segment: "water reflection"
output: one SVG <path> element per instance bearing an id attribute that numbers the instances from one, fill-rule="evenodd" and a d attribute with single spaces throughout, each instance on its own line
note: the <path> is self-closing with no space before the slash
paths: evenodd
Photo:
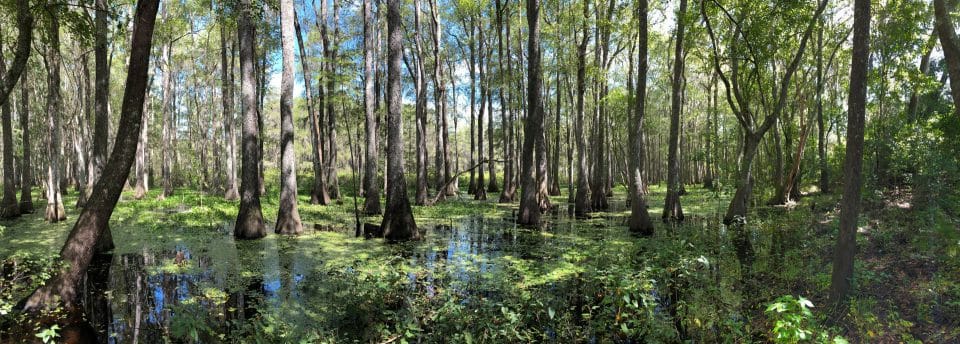
<path id="1" fill-rule="evenodd" d="M 220 334 L 229 336 L 248 331 L 243 327 L 265 316 L 275 316 L 292 325 L 310 327 L 321 313 L 327 323 L 355 321 L 355 314 L 343 309 L 368 306 L 349 304 L 333 304 L 346 293 L 351 293 L 356 281 L 343 276 L 357 276 L 359 266 L 349 265 L 356 253 L 345 247 L 318 246 L 316 237 L 298 238 L 271 235 L 262 240 L 234 242 L 229 231 L 223 231 L 223 237 L 212 242 L 183 244 L 167 250 L 143 248 L 137 252 L 106 256 L 91 264 L 84 301 L 88 318 L 105 343 L 140 343 L 165 342 L 171 337 L 190 338 L 200 342 L 221 341 Z M 423 243 L 390 246 L 406 265 L 416 267 L 405 276 L 410 296 L 432 299 L 442 292 L 453 293 L 464 307 L 475 307 L 483 302 L 495 302 L 515 286 L 503 281 L 520 273 L 514 265 L 516 261 L 529 262 L 533 265 L 562 260 L 565 252 L 583 238 L 593 242 L 603 242 L 604 236 L 581 233 L 582 228 L 554 217 L 550 233 L 517 228 L 509 219 L 470 217 L 459 222 L 429 226 Z M 581 308 L 589 305 L 589 288 L 583 287 L 583 279 L 577 277 L 558 279 L 542 286 L 546 305 L 556 309 Z M 347 258 L 348 263 L 333 270 L 325 270 L 324 258 Z M 553 333 L 556 329 L 544 328 L 544 333 Z"/>

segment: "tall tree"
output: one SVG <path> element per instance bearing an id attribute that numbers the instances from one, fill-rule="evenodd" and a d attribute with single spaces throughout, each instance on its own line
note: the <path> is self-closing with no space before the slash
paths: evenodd
<path id="1" fill-rule="evenodd" d="M 301 234 L 303 231 L 297 203 L 296 155 L 294 147 L 293 97 L 294 75 L 294 9 L 292 0 L 280 0 L 280 7 L 282 64 L 280 109 L 281 125 L 280 150 L 281 156 L 281 173 L 280 178 L 281 188 L 279 209 L 275 232 L 279 234 Z"/>
<path id="2" fill-rule="evenodd" d="M 421 29 L 421 9 L 420 4 L 421 0 L 414 0 L 414 56 L 414 86 L 416 95 L 415 106 L 416 150 L 416 188 L 415 201 L 416 205 L 425 205 L 427 196 L 427 167 L 428 161 L 426 124 L 427 120 L 426 108 L 427 102 L 427 93 L 426 80 L 424 76 L 424 69 L 422 45 L 422 41 L 420 33 Z"/>
<path id="3" fill-rule="evenodd" d="M 16 196 L 15 175 L 14 168 L 13 135 L 11 105 L 9 100 L 0 104 L 0 116 L 2 116 L 3 176 L 3 197 L 0 203 L 0 219 L 12 219 L 20 216 L 20 208 Z M 1 53 L 0 56 L 0 75 L 6 75 L 6 64 Z M 0 40 L 0 46 L 2 46 L 2 40 Z"/>
<path id="4" fill-rule="evenodd" d="M 476 187 L 474 191 L 474 200 L 487 200 L 485 174 L 483 166 L 491 161 L 484 159 L 484 132 L 483 125 L 485 112 L 492 110 L 487 109 L 488 85 L 488 81 L 485 72 L 486 56 L 486 52 L 483 28 L 478 26 L 477 37 L 478 59 L 477 63 L 479 81 L 480 95 L 480 104 L 476 119 L 476 128 L 477 170 L 477 174 Z"/>
<path id="5" fill-rule="evenodd" d="M 648 62 L 647 63 L 648 39 L 648 0 L 639 0 L 637 8 L 637 14 L 639 30 L 638 60 L 636 93 L 634 99 L 634 106 L 633 117 L 630 122 L 630 163 L 631 183 L 630 187 L 631 215 L 629 222 L 629 228 L 633 232 L 648 236 L 654 234 L 654 227 L 648 211 L 643 188 L 643 174 L 645 151 L 643 140 L 643 123 L 646 107 L 646 93 Z"/>
<path id="6" fill-rule="evenodd" d="M 954 106 L 954 113 L 960 116 L 960 44 L 957 40 L 950 14 L 955 7 L 955 5 L 948 6 L 945 0 L 934 0 L 934 9 L 936 30 L 940 40 L 949 77 L 951 94 Z"/>
<path id="7" fill-rule="evenodd" d="M 1 79 L 0 82 L 0 104 L 7 104 L 10 95 L 25 69 L 31 50 L 31 45 L 33 38 L 33 29 L 34 19 L 29 4 L 29 0 L 16 0 L 17 16 L 17 25 L 18 32 L 16 49 L 14 51 L 14 57 L 9 70 L 0 74 Z"/>
<path id="8" fill-rule="evenodd" d="M 407 240 L 420 240 L 420 234 L 415 223 L 406 190 L 403 162 L 403 121 L 401 112 L 402 102 L 401 92 L 402 92 L 400 64 L 403 52 L 400 12 L 400 0 L 387 0 L 388 44 L 387 99 L 388 103 L 387 121 L 387 173 L 386 206 L 381 227 L 385 238 L 392 241 Z"/>
<path id="9" fill-rule="evenodd" d="M 150 111 L 150 106 L 146 103 L 142 112 L 142 123 L 138 137 L 138 142 L 135 160 L 135 169 L 136 183 L 134 193 L 134 199 L 140 200 L 144 198 L 149 188 L 149 159 L 148 155 L 149 131 L 149 119 L 152 117 Z M 154 78 L 150 77 L 147 82 L 147 92 L 149 95 L 150 86 Z"/>
<path id="10" fill-rule="evenodd" d="M 20 113 L 20 123 L 23 153 L 21 163 L 21 194 L 19 208 L 21 214 L 26 214 L 35 212 L 32 200 L 32 188 L 33 184 L 32 163 L 29 121 L 30 102 L 29 101 L 30 85 L 25 76 L 20 88 L 20 104 L 21 109 Z"/>
<path id="11" fill-rule="evenodd" d="M 163 95 L 161 115 L 162 119 L 161 138 L 161 181 L 163 189 L 159 199 L 163 199 L 173 194 L 173 178 L 172 174 L 175 154 L 173 141 L 175 124 L 175 93 L 173 88 L 174 70 L 174 65 L 172 60 L 173 50 L 173 42 L 169 41 L 163 46 L 162 55 L 163 64 L 162 85 Z M 162 17 L 166 21 L 169 4 L 165 4 L 162 11 Z"/>
<path id="12" fill-rule="evenodd" d="M 107 150 L 109 146 L 109 107 L 108 109 L 110 71 L 108 57 L 108 45 L 107 40 L 109 8 L 106 0 L 95 0 L 95 20 L 94 41 L 95 69 L 94 116 L 94 126 L 92 154 L 90 163 L 91 169 L 87 187 L 89 189 L 87 193 L 92 192 L 92 187 L 101 174 L 107 158 Z"/>
<path id="13" fill-rule="evenodd" d="M 752 166 L 762 139 L 778 120 L 786 104 L 790 80 L 800 65 L 807 43 L 817 19 L 826 7 L 827 1 L 821 0 L 812 16 L 807 23 L 796 50 L 792 53 L 783 73 L 776 81 L 772 95 L 762 94 L 755 95 L 771 106 L 764 106 L 766 114 L 761 117 L 756 113 L 756 103 L 751 103 L 750 92 L 754 90 L 748 85 L 761 85 L 771 80 L 763 80 L 758 70 L 767 68 L 766 60 L 758 56 L 752 46 L 750 35 L 758 32 L 745 32 L 735 20 L 731 45 L 736 52 L 750 55 L 749 63 L 738 58 L 730 59 L 730 74 L 722 69 L 720 44 L 709 16 L 707 2 L 702 0 L 700 10 L 712 44 L 711 56 L 713 68 L 724 86 L 726 100 L 743 132 L 743 138 L 736 180 L 737 188 L 722 221 L 728 225 L 734 225 L 734 242 L 738 258 L 745 267 L 751 267 L 754 253 L 750 238 L 742 226 L 746 219 L 748 204 L 752 194 L 753 175 Z"/>
<path id="14" fill-rule="evenodd" d="M 113 151 L 86 205 L 69 235 L 60 253 L 61 259 L 66 263 L 39 288 L 23 301 L 22 306 L 26 311 L 38 311 L 45 308 L 51 309 L 62 303 L 69 308 L 76 307 L 80 290 L 79 286 L 86 273 L 94 252 L 94 247 L 106 226 L 122 191 L 136 153 L 137 142 L 141 124 L 154 26 L 159 0 L 142 0 L 137 3 L 133 23 L 133 30 L 128 71 L 124 89 L 119 126 Z"/>
<path id="15" fill-rule="evenodd" d="M 846 299 L 851 287 L 854 265 L 854 259 L 857 248 L 856 243 L 857 222 L 859 217 L 865 120 L 867 81 L 870 53 L 869 46 L 871 17 L 869 0 L 854 0 L 854 32 L 849 85 L 846 153 L 844 162 L 843 193 L 841 204 L 840 224 L 833 264 L 830 293 L 830 301 L 840 310 L 836 315 L 844 314 L 846 309 Z"/>
<path id="16" fill-rule="evenodd" d="M 380 192 L 380 187 L 377 181 L 378 163 L 378 122 L 376 110 L 374 49 L 376 49 L 374 30 L 375 24 L 372 7 L 372 0 L 363 0 L 363 22 L 364 38 L 363 42 L 364 56 L 364 103 L 365 125 L 366 145 L 365 149 L 363 183 L 365 200 L 363 210 L 366 215 L 376 215 L 381 213 Z"/>
<path id="17" fill-rule="evenodd" d="M 577 217 L 582 217 L 591 211 L 590 197 L 589 168 L 589 164 L 587 154 L 587 144 L 584 135 L 585 120 L 584 115 L 584 100 L 586 89 L 586 57 L 587 47 L 589 40 L 589 33 L 587 20 L 589 12 L 589 2 L 583 2 L 582 34 L 581 39 L 577 49 L 577 86 L 576 105 L 575 134 L 577 145 L 577 184 L 575 200 L 574 212 Z"/>
<path id="18" fill-rule="evenodd" d="M 47 203 L 44 220 L 55 223 L 66 219 L 61 192 L 62 155 L 60 118 L 62 114 L 62 102 L 60 90 L 61 83 L 60 72 L 61 64 L 59 26 L 59 17 L 62 5 L 48 0 L 47 7 L 49 21 L 46 26 L 46 53 L 44 57 L 47 70 L 47 131 L 50 135 L 47 146 L 47 161 L 48 159 L 46 194 Z"/>
<path id="19" fill-rule="evenodd" d="M 496 0 L 495 3 L 497 27 L 497 36 L 498 78 L 500 82 L 498 89 L 498 97 L 500 104 L 501 120 L 505 143 L 503 148 L 504 170 L 504 187 L 503 191 L 500 195 L 498 202 L 503 203 L 509 203 L 513 202 L 516 191 L 516 187 L 514 182 L 513 143 L 513 131 L 512 114 L 510 111 L 511 104 L 506 99 L 504 95 L 504 89 L 508 89 L 509 82 L 505 68 L 504 63 L 507 59 L 503 41 L 504 21 L 505 13 L 508 16 L 507 21 L 509 21 L 509 1 L 504 5 L 502 0 Z M 509 38 L 509 22 L 507 24 L 508 40 Z M 509 49 L 509 40 L 507 43 L 507 49 Z M 509 67 L 510 62 L 506 61 Z"/>
<path id="20" fill-rule="evenodd" d="M 679 152 L 680 136 L 680 122 L 682 101 L 681 97 L 685 59 L 684 46 L 684 30 L 687 5 L 687 0 L 680 0 L 678 11 L 676 16 L 677 20 L 674 61 L 673 66 L 671 99 L 670 132 L 668 154 L 667 192 L 662 217 L 663 221 L 681 222 L 684 217 L 680 199 L 680 189 L 681 189 Z"/>
<path id="21" fill-rule="evenodd" d="M 442 198 L 446 196 L 456 194 L 452 184 L 446 183 L 452 176 L 449 149 L 449 142 L 448 121 L 446 101 L 446 89 L 444 81 L 444 72 L 441 54 L 441 47 L 442 37 L 441 22 L 437 0 L 429 1 L 433 23 L 432 21 L 434 67 L 433 72 L 435 109 L 436 115 L 437 139 L 438 145 L 436 154 L 438 182 L 439 193 Z"/>
<path id="22" fill-rule="evenodd" d="M 527 119 L 524 125 L 524 137 L 521 170 L 521 188 L 520 211 L 518 217 L 518 225 L 533 226 L 539 225 L 540 219 L 540 190 L 538 180 L 537 166 L 535 166 L 535 150 L 538 140 L 542 140 L 544 133 L 542 102 L 542 77 L 540 47 L 540 30 L 539 23 L 540 5 L 539 0 L 526 0 L 528 32 L 528 75 L 527 102 L 528 110 Z"/>
<path id="23" fill-rule="evenodd" d="M 238 21 L 238 34 L 240 43 L 241 89 L 241 109 L 243 121 L 242 134 L 241 195 L 240 206 L 234 230 L 234 236 L 239 239 L 257 239 L 266 235 L 260 200 L 260 186 L 259 170 L 260 160 L 259 133 L 255 72 L 254 68 L 255 56 L 254 46 L 255 42 L 254 25 L 252 21 L 253 11 L 251 0 L 241 0 L 239 8 L 240 14 Z"/>
<path id="24" fill-rule="evenodd" d="M 306 56 L 300 24 L 295 11 L 295 28 L 298 46 L 301 58 L 302 71 L 307 101 L 308 113 L 311 136 L 311 148 L 312 164 L 314 175 L 314 182 L 311 191 L 311 204 L 318 204 L 325 205 L 330 203 L 330 199 L 327 188 L 323 170 L 323 147 L 321 140 L 320 118 L 319 114 L 323 111 L 322 106 L 322 102 L 315 103 L 312 91 L 311 78 L 312 78 Z M 318 94 L 322 94 L 322 84 L 319 84 L 320 89 Z"/>
<path id="25" fill-rule="evenodd" d="M 236 123 L 234 105 L 234 52 L 233 35 L 227 34 L 227 21 L 226 10 L 222 4 L 220 10 L 221 66 L 221 80 L 224 133 L 226 153 L 226 175 L 225 200 L 232 201 L 239 199 L 236 176 L 236 146 L 235 129 Z M 309 91 L 309 81 L 308 77 L 305 81 Z"/>

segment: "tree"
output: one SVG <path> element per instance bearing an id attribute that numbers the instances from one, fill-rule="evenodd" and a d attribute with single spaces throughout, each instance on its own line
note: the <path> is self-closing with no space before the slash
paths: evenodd
<path id="1" fill-rule="evenodd" d="M 542 102 L 542 77 L 540 47 L 540 34 L 539 19 L 540 5 L 539 0 L 526 0 L 528 31 L 528 83 L 527 96 L 528 116 L 524 126 L 524 137 L 521 170 L 521 192 L 520 209 L 517 222 L 521 225 L 528 226 L 535 226 L 540 224 L 540 191 L 537 168 L 535 164 L 535 150 L 538 140 L 542 140 L 544 133 Z"/>
<path id="2" fill-rule="evenodd" d="M 509 2 L 504 5 L 501 0 L 496 0 L 495 3 L 497 27 L 497 36 L 498 77 L 500 80 L 500 84 L 498 88 L 498 97 L 500 102 L 501 122 L 503 127 L 504 139 L 505 143 L 503 148 L 504 170 L 504 188 L 498 201 L 500 203 L 510 203 L 514 200 L 516 189 L 514 178 L 513 133 L 512 113 L 510 113 L 510 103 L 504 96 L 504 89 L 508 88 L 509 83 L 504 65 L 505 55 L 503 38 L 504 24 L 504 15 L 509 13 Z M 509 24 L 508 22 L 506 28 L 509 37 Z M 507 43 L 507 49 L 509 49 L 509 40 Z M 509 14 L 507 20 L 509 23 Z M 508 67 L 510 62 L 507 62 Z"/>
<path id="3" fill-rule="evenodd" d="M 107 35 L 108 4 L 106 0 L 96 0 L 95 27 L 95 44 L 94 48 L 95 60 L 95 80 L 94 111 L 95 122 L 93 140 L 93 154 L 92 154 L 86 195 L 92 194 L 93 187 L 102 174 L 102 170 L 107 160 L 107 152 L 109 145 L 109 107 L 108 109 L 110 71 L 108 58 Z M 103 230 L 97 248 L 97 252 L 104 252 L 114 249 L 113 237 L 108 223 Z"/>
<path id="4" fill-rule="evenodd" d="M 643 142 L 643 124 L 646 108 L 646 92 L 648 64 L 647 60 L 648 40 L 648 0 L 642 0 L 638 1 L 637 14 L 639 30 L 638 63 L 636 94 L 634 98 L 634 106 L 633 117 L 630 122 L 630 165 L 631 183 L 630 187 L 631 215 L 629 222 L 629 228 L 633 232 L 648 236 L 653 235 L 654 229 L 647 206 L 643 188 L 643 172 L 645 153 L 645 148 Z"/>
<path id="5" fill-rule="evenodd" d="M 677 22 L 675 46 L 675 53 L 673 67 L 671 101 L 670 130 L 668 157 L 667 192 L 662 217 L 663 221 L 682 222 L 684 217 L 680 199 L 681 182 L 680 177 L 679 145 L 680 137 L 680 122 L 682 101 L 681 96 L 683 86 L 684 60 L 684 27 L 687 4 L 687 0 L 680 0 L 679 8 L 677 14 Z"/>
<path id="6" fill-rule="evenodd" d="M 951 94 L 954 106 L 954 113 L 960 117 L 960 43 L 958 43 L 953 23 L 950 18 L 950 13 L 955 5 L 948 8 L 945 0 L 934 0 L 935 28 L 940 40 L 949 77 Z"/>
<path id="7" fill-rule="evenodd" d="M 304 47 L 300 24 L 295 11 L 295 28 L 299 50 L 301 57 L 302 71 L 305 88 L 305 93 L 307 98 L 308 114 L 310 121 L 312 163 L 314 175 L 314 183 L 311 192 L 311 204 L 318 204 L 325 205 L 330 203 L 330 198 L 328 193 L 323 171 L 323 150 L 320 135 L 321 135 L 319 113 L 323 111 L 322 104 L 315 104 L 313 99 L 310 68 L 305 56 L 307 56 Z M 320 86 L 320 92 L 322 95 L 322 83 Z"/>
<path id="8" fill-rule="evenodd" d="M 442 197 L 455 194 L 455 190 L 452 184 L 447 183 L 452 176 L 452 172 L 450 164 L 448 122 L 446 102 L 446 88 L 444 82 L 444 76 L 443 63 L 441 59 L 441 45 L 442 39 L 441 22 L 437 0 L 429 1 L 433 23 L 432 27 L 433 37 L 433 44 L 434 66 L 433 74 L 434 84 L 434 95 L 436 116 L 437 138 L 438 144 L 436 153 L 438 182 L 438 188 L 443 189 L 439 191 Z"/>
<path id="9" fill-rule="evenodd" d="M 483 165 L 491 162 L 484 158 L 484 129 L 483 125 L 485 112 L 493 110 L 487 109 L 488 85 L 488 81 L 485 73 L 486 55 L 484 32 L 482 26 L 478 26 L 477 36 L 478 46 L 477 63 L 480 93 L 480 104 L 476 119 L 476 132 L 477 166 L 478 164 L 476 186 L 474 190 L 474 200 L 487 200 L 487 194 L 485 176 Z"/>
<path id="10" fill-rule="evenodd" d="M 220 16 L 221 60 L 221 75 L 222 103 L 226 157 L 226 187 L 224 198 L 229 201 L 236 201 L 239 197 L 236 178 L 236 148 L 235 129 L 236 121 L 234 111 L 234 75 L 233 71 L 234 61 L 234 48 L 232 36 L 227 34 L 227 26 L 225 9 L 221 6 L 219 16 Z M 310 79 L 305 77 L 305 84 L 309 86 Z"/>
<path id="11" fill-rule="evenodd" d="M 66 216 L 63 204 L 62 195 L 60 190 L 62 169 L 61 160 L 62 155 L 60 118 L 62 109 L 62 101 L 60 91 L 60 70 L 61 66 L 59 26 L 59 18 L 60 5 L 48 0 L 48 16 L 49 22 L 46 26 L 46 53 L 44 57 L 47 70 L 47 129 L 50 136 L 47 146 L 47 156 L 48 160 L 46 194 L 47 203 L 44 219 L 53 223 L 66 220 Z"/>
<path id="12" fill-rule="evenodd" d="M 413 217 L 412 211 L 406 191 L 406 182 L 404 177 L 403 156 L 403 121 L 401 112 L 402 102 L 401 94 L 402 93 L 400 63 L 403 54 L 400 12 L 400 0 L 388 0 L 387 20 L 388 24 L 388 55 L 387 90 L 388 97 L 387 128 L 387 175 L 386 206 L 381 227 L 385 238 L 392 241 L 413 240 L 420 240 L 420 235 Z"/>
<path id="13" fill-rule="evenodd" d="M 13 150 L 13 137 L 12 118 L 10 102 L 7 101 L 0 104 L 0 116 L 2 116 L 3 176 L 3 197 L 0 203 L 0 219 L 12 219 L 20 216 L 20 208 L 16 197 L 16 193 Z M 6 75 L 6 64 L 1 53 L 0 53 L 0 75 Z"/>
<path id="14" fill-rule="evenodd" d="M 280 149 L 281 155 L 281 173 L 280 177 L 281 189 L 279 209 L 275 231 L 279 234 L 301 234 L 303 231 L 297 203 L 296 157 L 294 147 L 293 97 L 294 71 L 294 10 L 292 0 L 281 0 L 281 38 L 282 60 L 281 93 L 280 109 L 281 125 Z"/>
<path id="15" fill-rule="evenodd" d="M 589 201 L 590 189 L 588 170 L 589 170 L 589 164 L 587 160 L 587 146 L 584 134 L 585 121 L 584 118 L 584 98 L 586 90 L 586 57 L 587 45 L 589 41 L 589 34 L 587 20 L 589 12 L 588 6 L 589 2 L 584 2 L 583 7 L 582 32 L 581 40 L 578 46 L 577 53 L 577 76 L 576 117 L 574 125 L 577 145 L 577 184 L 575 200 L 574 212 L 577 217 L 581 217 L 592 211 Z"/>
<path id="16" fill-rule="evenodd" d="M 260 188 L 259 167 L 261 158 L 259 143 L 260 127 L 258 122 L 255 71 L 254 72 L 255 56 L 254 46 L 255 40 L 252 19 L 253 10 L 251 0 L 241 0 L 239 8 L 238 33 L 240 44 L 240 60 L 242 84 L 241 89 L 241 109 L 243 121 L 242 132 L 241 195 L 240 206 L 234 230 L 234 236 L 239 239 L 257 239 L 266 235 L 260 200 Z"/>
<path id="17" fill-rule="evenodd" d="M 33 29 L 34 19 L 30 9 L 29 0 L 16 0 L 17 16 L 17 26 L 18 32 L 17 45 L 14 54 L 14 58 L 11 64 L 10 69 L 0 74 L 3 78 L 0 81 L 0 104 L 6 104 L 13 89 L 20 78 L 26 66 L 31 50 L 31 46 L 33 38 Z"/>
<path id="18" fill-rule="evenodd" d="M 840 310 L 835 315 L 842 315 L 846 309 L 846 299 L 851 287 L 851 280 L 853 276 L 854 258 L 856 251 L 856 236 L 860 205 L 865 117 L 867 97 L 867 79 L 870 53 L 869 46 L 871 17 L 869 0 L 854 0 L 854 32 L 849 85 L 846 153 L 844 161 L 843 194 L 841 201 L 840 225 L 833 263 L 833 271 L 831 280 L 830 299 L 834 306 Z"/>
<path id="19" fill-rule="evenodd" d="M 723 69 L 721 61 L 720 44 L 708 14 L 706 1 L 701 1 L 700 11 L 712 44 L 711 58 L 714 70 L 724 85 L 726 100 L 738 123 L 743 131 L 740 158 L 736 179 L 737 188 L 723 219 L 725 225 L 734 225 L 734 242 L 738 258 L 745 267 L 751 266 L 755 255 L 748 235 L 742 225 L 746 219 L 748 202 L 752 194 L 753 175 L 752 166 L 762 139 L 778 120 L 786 104 L 788 89 L 791 84 L 790 80 L 798 68 L 804 54 L 807 42 L 820 15 L 826 7 L 827 1 L 822 0 L 807 23 L 796 50 L 792 53 L 783 73 L 776 81 L 771 100 L 766 93 L 752 95 L 773 106 L 763 106 L 759 111 L 747 92 L 755 91 L 760 86 L 774 81 L 763 79 L 758 70 L 765 70 L 768 66 L 763 62 L 772 59 L 766 55 L 760 57 L 753 47 L 751 40 L 756 32 L 747 32 L 734 20 L 733 36 L 730 40 L 731 50 L 738 54 L 743 54 L 750 57 L 746 62 L 738 58 L 730 58 L 730 74 Z M 761 119 L 756 112 L 766 112 Z M 725 14 L 730 12 L 721 7 Z M 713 3 L 719 7 L 719 3 Z"/>
<path id="20" fill-rule="evenodd" d="M 21 163 L 21 194 L 19 208 L 21 214 L 27 214 L 35 212 L 32 200 L 32 192 L 33 178 L 31 164 L 31 150 L 29 120 L 29 103 L 30 83 L 26 82 L 25 75 L 20 88 L 21 93 L 20 104 L 21 108 L 20 115 L 20 123 L 23 152 Z"/>
<path id="21" fill-rule="evenodd" d="M 420 0 L 414 0 L 414 48 L 414 77 L 416 98 L 415 103 L 416 151 L 416 188 L 415 201 L 416 205 L 425 205 L 427 194 L 427 166 L 428 162 L 427 151 L 426 125 L 427 119 L 426 109 L 427 101 L 426 79 L 424 77 L 424 70 L 422 46 L 420 32 L 420 25 L 421 15 Z"/>
<path id="22" fill-rule="evenodd" d="M 363 212 L 368 215 L 376 215 L 381 213 L 380 194 L 380 187 L 377 181 L 378 161 L 378 129 L 376 109 L 376 98 L 374 86 L 375 82 L 374 67 L 375 63 L 374 58 L 375 43 L 374 30 L 375 25 L 372 8 L 372 0 L 363 0 L 363 24 L 364 38 L 363 42 L 364 56 L 364 103 L 365 125 L 366 145 L 365 149 L 363 182 L 365 198 Z"/>
<path id="23" fill-rule="evenodd" d="M 133 22 L 133 30 L 128 71 L 124 89 L 119 126 L 113 151 L 104 169 L 103 175 L 99 178 L 87 203 L 70 233 L 60 253 L 60 257 L 66 264 L 20 304 L 24 310 L 35 312 L 45 308 L 52 310 L 60 301 L 70 309 L 77 306 L 79 292 L 77 288 L 84 277 L 94 253 L 94 247 L 106 226 L 123 189 L 124 183 L 129 173 L 135 157 L 138 137 L 140 130 L 147 80 L 154 25 L 158 6 L 158 0 L 140 0 L 137 4 Z"/>

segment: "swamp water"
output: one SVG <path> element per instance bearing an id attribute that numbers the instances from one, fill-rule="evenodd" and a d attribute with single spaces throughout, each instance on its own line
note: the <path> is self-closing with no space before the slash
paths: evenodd
<path id="1" fill-rule="evenodd" d="M 456 219 L 418 218 L 424 241 L 394 244 L 354 237 L 352 228 L 307 223 L 301 236 L 282 236 L 271 234 L 260 240 L 234 241 L 231 224 L 194 226 L 173 229 L 153 228 L 157 241 L 128 227 L 114 231 L 118 247 L 114 254 L 95 257 L 82 288 L 85 317 L 103 343 L 232 342 L 378 342 L 386 339 L 398 342 L 470 342 L 477 338 L 502 342 L 555 341 L 627 342 L 645 335 L 627 328 L 645 327 L 644 332 L 673 332 L 667 308 L 669 294 L 657 291 L 662 271 L 649 269 L 650 247 L 626 231 L 624 212 L 612 212 L 603 217 L 575 220 L 553 211 L 542 230 L 518 229 L 508 215 L 471 215 Z"/>

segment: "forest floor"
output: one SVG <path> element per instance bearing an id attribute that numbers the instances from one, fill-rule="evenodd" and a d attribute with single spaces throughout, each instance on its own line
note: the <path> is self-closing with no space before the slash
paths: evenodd
<path id="1" fill-rule="evenodd" d="M 750 279 L 744 281 L 726 229 L 718 223 L 732 190 L 715 191 L 689 185 L 682 199 L 688 218 L 682 226 L 659 225 L 654 238 L 631 236 L 624 226 L 629 215 L 621 188 L 615 188 L 610 210 L 582 220 L 566 216 L 566 196 L 551 198 L 558 209 L 546 216 L 542 230 L 519 229 L 511 222 L 517 206 L 496 204 L 497 194 L 488 194 L 489 201 L 473 201 L 471 196 L 454 197 L 430 207 L 413 207 L 425 241 L 394 245 L 354 237 L 353 190 L 344 186 L 342 201 L 328 206 L 309 205 L 306 191 L 301 189 L 300 210 L 306 234 L 296 237 L 269 236 L 259 241 L 234 242 L 231 233 L 237 205 L 218 196 L 181 188 L 163 201 L 154 190 L 138 202 L 126 191 L 110 222 L 117 249 L 92 265 L 84 295 L 88 319 L 103 336 L 125 342 L 136 336 L 141 342 L 188 341 L 216 342 L 236 340 L 346 342 L 352 341 L 501 342 L 557 341 L 672 342 L 681 337 L 698 342 L 764 342 L 786 329 L 806 331 L 825 342 L 840 334 L 852 342 L 957 342 L 960 338 L 960 231 L 957 210 L 925 205 L 908 190 L 865 194 L 854 283 L 855 291 L 842 327 L 826 328 L 823 324 L 837 224 L 838 196 L 813 193 L 790 207 L 755 206 L 748 224 L 757 256 Z M 74 192 L 67 196 L 68 221 L 57 224 L 44 223 L 41 212 L 0 224 L 0 342 L 34 335 L 15 333 L 20 316 L 11 307 L 56 267 L 56 255 L 77 215 Z M 813 302 L 813 313 L 794 323 L 767 308 L 785 295 L 801 296 Z M 277 187 L 269 184 L 263 207 L 267 221 L 276 217 Z M 649 205 L 662 205 L 664 188 L 651 185 Z M 660 207 L 650 206 L 651 216 L 659 219 Z M 362 217 L 363 222 L 379 224 L 379 217 Z"/>

